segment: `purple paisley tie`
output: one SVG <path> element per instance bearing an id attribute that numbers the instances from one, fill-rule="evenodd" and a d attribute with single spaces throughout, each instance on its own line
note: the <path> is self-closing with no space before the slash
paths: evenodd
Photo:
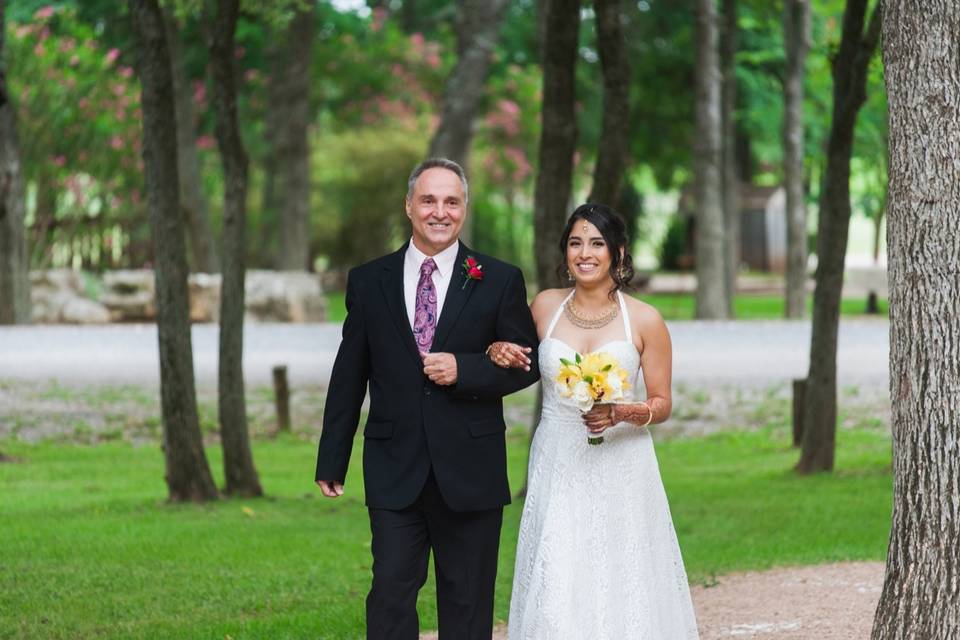
<path id="1" fill-rule="evenodd" d="M 427 258 L 421 265 L 419 280 L 417 286 L 413 333 L 420 353 L 428 353 L 431 348 L 435 332 L 437 317 L 437 295 L 435 287 L 432 281 L 432 275 L 437 267 L 432 258 Z"/>

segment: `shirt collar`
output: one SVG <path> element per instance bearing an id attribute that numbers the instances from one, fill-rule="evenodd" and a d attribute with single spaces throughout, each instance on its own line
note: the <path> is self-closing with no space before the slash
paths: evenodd
<path id="1" fill-rule="evenodd" d="M 452 274 L 460 246 L 459 239 L 450 246 L 432 257 L 437 266 L 440 277 L 446 279 Z M 422 263 L 429 257 L 418 249 L 411 238 L 406 253 L 406 262 L 415 272 L 419 272 Z"/>

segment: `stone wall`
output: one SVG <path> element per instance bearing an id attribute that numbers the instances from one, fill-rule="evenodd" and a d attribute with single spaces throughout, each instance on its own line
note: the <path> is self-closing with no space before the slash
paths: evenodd
<path id="1" fill-rule="evenodd" d="M 153 322 L 156 318 L 154 273 L 150 270 L 127 270 L 107 272 L 99 277 L 68 270 L 31 272 L 33 312 L 34 323 L 98 324 L 112 322 Z M 246 274 L 246 308 L 248 321 L 291 323 L 322 322 L 326 319 L 326 304 L 319 275 L 303 272 L 251 271 Z M 191 321 L 196 322 L 217 322 L 219 318 L 221 278 L 219 274 L 191 274 L 189 280 Z"/>

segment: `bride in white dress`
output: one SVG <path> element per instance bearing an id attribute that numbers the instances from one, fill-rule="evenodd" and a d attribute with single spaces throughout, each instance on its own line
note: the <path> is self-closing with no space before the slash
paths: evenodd
<path id="1" fill-rule="evenodd" d="M 531 306 L 540 336 L 539 363 L 543 388 L 543 412 L 531 447 L 527 493 L 520 527 L 509 619 L 509 640 L 685 640 L 699 638 L 684 567 L 648 426 L 665 421 L 671 412 L 671 344 L 666 325 L 654 308 L 620 292 L 632 275 L 624 222 L 605 205 L 582 205 L 572 214 L 562 238 L 565 272 L 574 287 L 540 292 Z M 629 389 L 622 403 L 597 405 L 585 415 L 554 387 L 562 359 L 594 352 L 607 352 L 629 373 Z M 520 346 L 496 342 L 488 352 L 500 366 L 528 366 L 529 362 Z M 603 435 L 603 444 L 589 445 L 586 437 Z M 644 384 L 646 399 L 638 402 L 637 388 Z"/>

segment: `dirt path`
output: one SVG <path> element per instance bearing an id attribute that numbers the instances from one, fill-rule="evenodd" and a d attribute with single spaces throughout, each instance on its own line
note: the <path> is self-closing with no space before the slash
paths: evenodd
<path id="1" fill-rule="evenodd" d="M 883 583 L 884 567 L 882 563 L 861 562 L 799 567 L 721 576 L 713 586 L 693 586 L 692 595 L 697 615 L 701 640 L 721 640 L 729 638 L 755 638 L 775 640 L 856 640 L 869 638 L 874 612 Z M 492 640 L 507 640 L 506 628 L 497 628 Z M 421 634 L 421 640 L 438 640 L 435 633 Z"/>

